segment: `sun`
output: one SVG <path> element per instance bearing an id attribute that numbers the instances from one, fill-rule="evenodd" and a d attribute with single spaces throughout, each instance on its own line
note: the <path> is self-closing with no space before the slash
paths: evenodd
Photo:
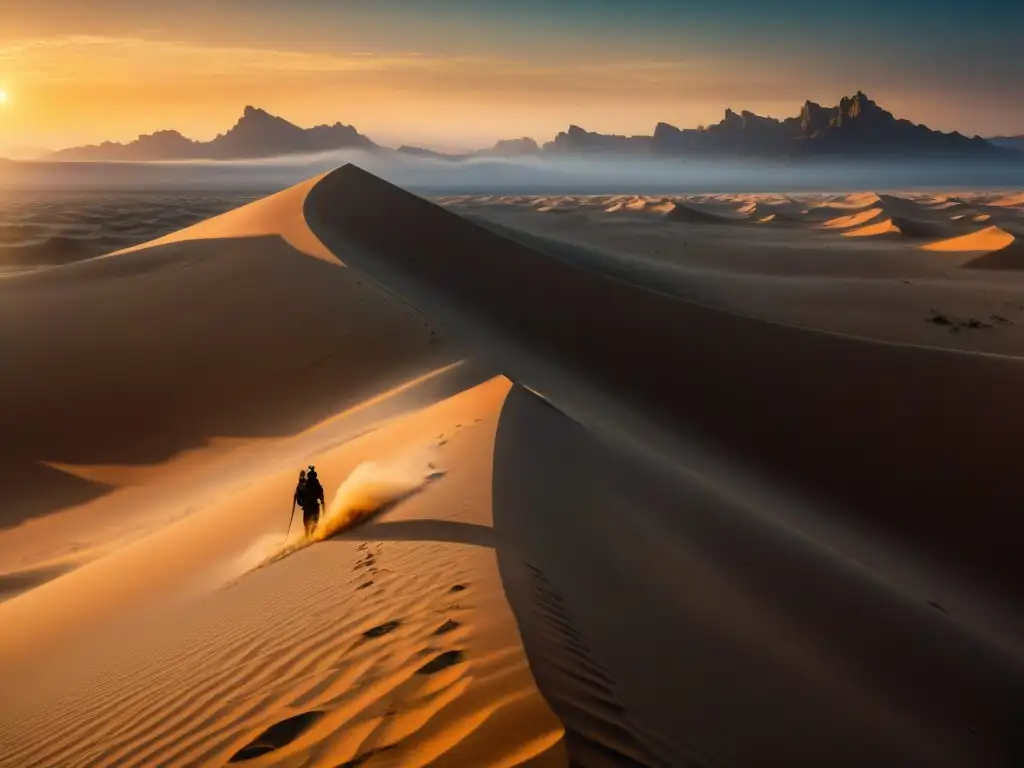
<path id="1" fill-rule="evenodd" d="M 0 106 L 5 105 L 8 100 L 8 95 L 6 90 L 0 89 Z"/>

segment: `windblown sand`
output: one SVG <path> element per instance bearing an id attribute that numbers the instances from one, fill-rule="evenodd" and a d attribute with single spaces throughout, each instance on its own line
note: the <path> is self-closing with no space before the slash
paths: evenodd
<path id="1" fill-rule="evenodd" d="M 1016 468 L 1024 368 L 1024 204 L 1016 193 L 500 197 L 452 197 L 428 203 L 350 166 L 195 225 L 106 255 L 0 277 L 0 353 L 14 363 L 1 379 L 0 454 L 0 766 L 185 765 L 422 766 L 914 764 L 1002 765 L 1022 755 L 1014 730 L 1024 690 Z M 315 464 L 326 488 L 327 512 L 308 540 L 290 501 L 298 469 Z"/>

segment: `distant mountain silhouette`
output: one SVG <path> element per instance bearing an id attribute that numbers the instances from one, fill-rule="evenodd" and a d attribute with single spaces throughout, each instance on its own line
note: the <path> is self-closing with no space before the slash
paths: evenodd
<path id="1" fill-rule="evenodd" d="M 994 145 L 1018 150 L 1024 152 L 1024 135 L 1018 136 L 1000 136 L 989 138 L 986 141 Z"/>
<path id="2" fill-rule="evenodd" d="M 1005 147 L 998 147 L 977 136 L 969 138 L 959 133 L 944 133 L 895 117 L 859 91 L 854 96 L 843 98 L 836 107 L 826 107 L 807 101 L 797 116 L 781 120 L 744 111 L 737 113 L 727 108 L 723 121 L 694 129 L 680 129 L 666 123 L 658 123 L 652 136 L 621 136 L 592 133 L 573 125 L 544 147 L 545 151 L 559 153 L 608 153 L 686 156 L 743 156 L 776 157 L 895 155 L 910 157 L 1003 157 L 1024 159 Z"/>
<path id="3" fill-rule="evenodd" d="M 566 132 L 559 133 L 554 140 L 545 144 L 543 148 L 545 152 L 560 153 L 643 153 L 651 150 L 652 137 L 644 136 L 606 135 L 588 131 L 576 125 L 571 125 Z"/>
<path id="4" fill-rule="evenodd" d="M 211 160 L 225 160 L 269 157 L 293 154 L 310 153 L 357 147 L 370 149 L 377 147 L 370 139 L 358 133 L 354 127 L 337 123 L 332 126 L 324 125 L 303 129 L 283 119 L 251 106 L 246 106 L 242 116 L 230 130 L 208 142 L 192 141 L 176 131 L 168 130 L 141 136 L 136 140 L 127 144 L 107 142 L 102 144 L 61 150 L 50 155 L 50 159 L 84 161 L 138 161 L 206 159 Z"/>
<path id="5" fill-rule="evenodd" d="M 726 109 L 724 118 L 717 124 L 684 130 L 666 123 L 658 123 L 652 135 L 630 136 L 593 133 L 574 124 L 542 147 L 529 137 L 499 141 L 493 147 L 463 154 L 449 154 L 404 145 L 396 151 L 407 155 L 446 160 L 461 160 L 476 157 L 514 157 L 547 154 L 618 154 L 693 157 L 738 156 L 786 158 L 826 156 L 898 156 L 903 157 L 1000 158 L 1024 160 L 1024 137 L 969 138 L 959 133 L 944 133 L 897 118 L 859 91 L 853 97 L 844 97 L 837 106 L 827 107 L 807 101 L 798 115 L 782 120 Z M 382 149 L 353 127 L 338 123 L 305 129 L 249 105 L 233 128 L 209 142 L 197 142 L 173 130 L 158 131 L 126 144 L 108 143 L 62 150 L 49 155 L 50 159 L 88 161 L 221 160 L 260 158 L 352 148 Z"/>

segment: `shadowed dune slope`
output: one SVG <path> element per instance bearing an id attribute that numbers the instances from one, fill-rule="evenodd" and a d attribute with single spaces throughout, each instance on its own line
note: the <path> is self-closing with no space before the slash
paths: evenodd
<path id="1" fill-rule="evenodd" d="M 716 223 L 720 224 L 739 223 L 745 220 L 734 217 L 712 213 L 690 205 L 677 202 L 664 215 L 666 220 L 675 222 L 698 223 Z"/>
<path id="2" fill-rule="evenodd" d="M 968 262 L 965 266 L 971 269 L 1017 270 L 1024 269 L 1024 239 L 1016 235 L 1013 240 L 999 248 Z"/>
<path id="3" fill-rule="evenodd" d="M 358 255 L 360 268 L 430 314 L 461 322 L 481 338 L 500 338 L 510 350 L 499 362 L 514 380 L 542 392 L 551 389 L 546 362 L 639 411 L 653 413 L 667 428 L 697 436 L 749 467 L 828 502 L 838 514 L 898 534 L 968 570 L 1019 594 L 1024 571 L 1007 536 L 1020 530 L 1018 521 L 1001 513 L 1009 499 L 1024 501 L 1024 490 L 1014 482 L 1015 413 L 1024 412 L 1011 383 L 1024 376 L 1024 364 L 1018 360 L 875 343 L 762 322 L 655 294 L 547 258 L 349 165 L 328 176 L 312 190 L 305 207 L 311 227 L 326 244 Z M 986 445 L 986 460 L 969 461 L 946 445 Z M 399 230 L 388 226 L 387 206 L 401 206 L 410 225 Z M 413 249 L 418 237 L 421 242 L 460 241 L 461 248 Z M 634 307 L 629 325 L 610 306 Z M 943 380 L 942 404 L 926 383 Z M 970 526 L 962 526 L 961 509 L 974 509 Z M 863 375 L 876 385 L 860 386 Z M 856 437 L 871 442 L 868 452 Z M 490 252 L 486 261 L 471 255 Z"/>
<path id="4" fill-rule="evenodd" d="M 947 602 L 914 602 L 863 571 L 735 503 L 728 493 L 659 464 L 621 441 L 598 437 L 521 387 L 505 401 L 495 449 L 494 517 L 502 575 L 539 685 L 564 723 L 570 753 L 585 765 L 610 749 L 643 765 L 1005 765 L 1021 749 L 1010 724 L 1019 708 L 1019 668 L 955 625 L 958 609 Z"/>

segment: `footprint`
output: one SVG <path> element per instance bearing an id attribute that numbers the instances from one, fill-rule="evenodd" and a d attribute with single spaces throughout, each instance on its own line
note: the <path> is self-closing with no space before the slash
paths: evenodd
<path id="1" fill-rule="evenodd" d="M 467 588 L 465 585 L 459 584 L 455 584 L 449 591 L 449 593 L 455 593 L 463 591 Z"/>
<path id="2" fill-rule="evenodd" d="M 375 581 L 371 580 L 370 580 L 363 583 L 357 587 L 357 591 L 360 590 L 367 588 L 373 585 Z"/>
<path id="3" fill-rule="evenodd" d="M 325 714 L 320 711 L 312 711 L 297 715 L 277 723 L 264 731 L 251 742 L 236 753 L 230 758 L 229 763 L 235 763 L 245 761 L 276 751 L 296 740 Z"/>
<path id="4" fill-rule="evenodd" d="M 441 654 L 417 670 L 416 674 L 427 675 L 431 675 L 462 662 L 465 656 L 461 650 L 453 650 Z"/>
<path id="5" fill-rule="evenodd" d="M 396 620 L 392 620 L 363 632 L 363 636 L 367 638 L 377 638 L 388 634 L 400 626 L 400 621 Z"/>
<path id="6" fill-rule="evenodd" d="M 432 634 L 435 635 L 442 635 L 451 632 L 461 626 L 459 622 L 449 619 L 445 623 L 436 629 Z"/>

